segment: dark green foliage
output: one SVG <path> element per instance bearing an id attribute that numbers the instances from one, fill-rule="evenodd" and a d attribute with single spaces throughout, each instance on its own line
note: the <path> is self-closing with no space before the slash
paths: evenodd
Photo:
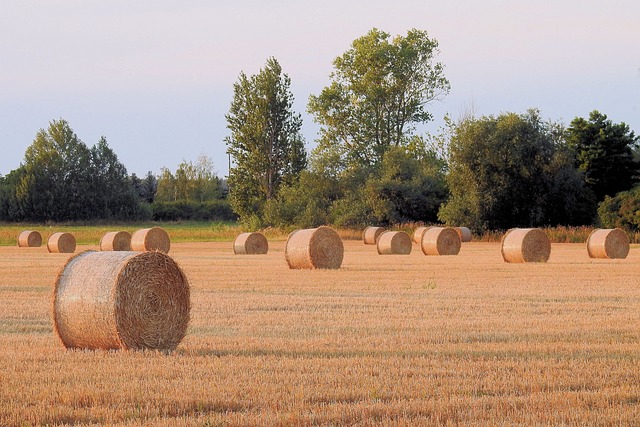
<path id="1" fill-rule="evenodd" d="M 450 144 L 450 156 L 448 182 L 452 196 L 439 213 L 440 219 L 451 225 L 465 225 L 477 231 L 546 225 L 551 223 L 573 225 L 589 222 L 591 217 L 588 211 L 590 195 L 584 188 L 581 177 L 573 166 L 573 153 L 561 142 L 562 130 L 559 126 L 542 122 L 538 112 L 531 109 L 527 114 L 521 115 L 509 113 L 495 117 L 469 118 L 456 125 Z"/>
<path id="2" fill-rule="evenodd" d="M 599 204 L 598 211 L 598 216 L 602 226 L 606 228 L 614 228 L 618 227 L 631 231 L 640 231 L 640 185 L 630 190 L 621 192 L 612 197 L 608 196 Z"/>
<path id="3" fill-rule="evenodd" d="M 175 202 L 156 202 L 150 205 L 152 212 L 152 218 L 157 221 L 175 221 L 184 220 L 207 221 L 230 221 L 238 219 L 227 200 L 211 200 L 204 202 L 189 202 L 185 201 Z"/>
<path id="4" fill-rule="evenodd" d="M 292 185 L 306 166 L 306 154 L 301 133 L 302 120 L 300 115 L 292 111 L 294 98 L 290 90 L 290 81 L 275 58 L 270 58 L 263 69 L 256 75 L 249 77 L 241 72 L 238 82 L 234 84 L 234 95 L 229 112 L 226 116 L 227 126 L 232 134 L 224 140 L 235 164 L 230 170 L 228 179 L 230 204 L 243 222 L 259 226 L 263 222 L 265 205 L 269 201 L 277 197 L 282 185 Z"/>
<path id="5" fill-rule="evenodd" d="M 640 138 L 636 136 L 625 123 L 615 124 L 605 115 L 593 110 L 590 114 L 588 121 L 582 118 L 575 118 L 567 130 L 567 139 L 569 146 L 576 152 L 576 165 L 584 174 L 584 179 L 588 188 L 592 190 L 597 201 L 602 201 L 606 195 L 612 196 L 621 191 L 631 189 L 640 178 L 640 164 L 636 155 Z"/>
<path id="6" fill-rule="evenodd" d="M 27 148 L 23 165 L 11 173 L 3 180 L 0 205 L 0 218 L 10 221 L 57 221 L 103 219 L 126 219 L 144 216 L 137 199 L 131 188 L 125 168 L 103 138 L 90 149 L 77 137 L 65 120 L 53 120 L 47 130 L 42 129 L 38 132 L 32 145 Z"/>

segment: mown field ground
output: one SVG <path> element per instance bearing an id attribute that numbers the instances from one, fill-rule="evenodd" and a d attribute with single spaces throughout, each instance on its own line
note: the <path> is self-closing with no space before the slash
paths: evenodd
<path id="1" fill-rule="evenodd" d="M 173 243 L 170 254 L 186 272 L 192 287 L 192 319 L 188 334 L 175 353 L 65 350 L 54 337 L 50 315 L 51 287 L 69 255 L 47 253 L 46 248 L 0 247 L 0 426 L 46 425 L 203 426 L 283 425 L 637 425 L 640 418 L 640 247 L 634 246 L 626 260 L 589 260 L 583 244 L 554 244 L 548 264 L 507 264 L 502 261 L 499 243 L 467 243 L 455 257 L 425 257 L 415 244 L 411 256 L 381 256 L 360 241 L 345 241 L 345 257 L 341 270 L 289 270 L 284 259 L 284 240 L 271 241 L 268 255 L 233 256 L 231 242 Z M 82 245 L 77 250 L 96 249 L 96 245 Z"/>

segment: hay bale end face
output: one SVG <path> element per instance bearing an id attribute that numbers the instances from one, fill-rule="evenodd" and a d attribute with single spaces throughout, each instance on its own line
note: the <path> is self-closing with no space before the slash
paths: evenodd
<path id="1" fill-rule="evenodd" d="M 412 245 L 411 237 L 406 232 L 400 231 L 386 231 L 379 236 L 377 243 L 377 250 L 380 255 L 407 255 L 411 253 Z"/>
<path id="2" fill-rule="evenodd" d="M 168 234 L 162 227 L 151 227 L 153 228 L 141 229 L 134 232 L 131 238 L 131 247 L 133 251 L 158 251 L 168 253 L 170 249 L 170 239 Z"/>
<path id="3" fill-rule="evenodd" d="M 587 251 L 590 258 L 611 259 L 623 259 L 627 257 L 630 249 L 630 245 L 628 235 L 621 229 L 617 228 L 615 229 L 595 229 L 590 235 L 587 240 Z"/>
<path id="4" fill-rule="evenodd" d="M 364 229 L 363 234 L 363 240 L 364 244 L 369 245 L 375 245 L 379 237 L 385 230 L 383 227 L 379 227 L 369 226 Z"/>
<path id="5" fill-rule="evenodd" d="M 41 234 L 37 231 L 29 230 L 23 230 L 19 235 L 17 241 L 19 247 L 40 247 L 42 244 L 42 238 Z"/>
<path id="6" fill-rule="evenodd" d="M 233 244 L 234 254 L 266 254 L 268 251 L 268 242 L 266 238 L 262 233 L 256 232 L 249 232 L 247 233 L 243 233 L 237 236 Z"/>
<path id="7" fill-rule="evenodd" d="M 57 278 L 54 288 L 52 314 L 55 333 L 66 348 L 99 349 L 143 349 L 174 350 L 185 335 L 190 318 L 190 292 L 187 279 L 177 264 L 166 254 L 159 252 L 133 252 L 129 251 L 103 252 L 88 251 L 79 254 L 69 260 Z"/>
<path id="8" fill-rule="evenodd" d="M 47 248 L 50 253 L 71 253 L 75 252 L 76 248 L 76 240 L 74 236 L 70 233 L 64 232 L 59 232 L 51 235 L 47 242 Z"/>
<path id="9" fill-rule="evenodd" d="M 456 230 L 449 227 L 430 227 L 423 235 L 421 241 L 421 246 L 422 252 L 426 255 L 446 256 L 451 255 L 456 255 L 459 253 L 461 246 L 461 240 Z"/>
<path id="10" fill-rule="evenodd" d="M 412 236 L 412 239 L 414 243 L 421 244 L 422 238 L 425 232 L 432 227 L 426 226 L 422 226 L 417 228 L 414 232 Z"/>
<path id="11" fill-rule="evenodd" d="M 508 231 L 503 237 L 502 241 L 501 250 L 504 261 L 510 263 L 537 262 L 544 262 L 548 261 L 551 250 L 550 242 L 543 230 L 535 228 L 523 229 L 516 228 Z"/>
<path id="12" fill-rule="evenodd" d="M 472 234 L 471 230 L 467 227 L 456 227 L 454 228 L 458 234 L 460 238 L 461 242 L 465 243 L 466 242 L 470 242 L 472 239 Z"/>
<path id="13" fill-rule="evenodd" d="M 131 251 L 131 234 L 125 231 L 107 232 L 100 240 L 100 251 Z"/>
<path id="14" fill-rule="evenodd" d="M 324 226 L 312 229 L 306 229 L 294 231 L 289 235 L 285 245 L 285 258 L 287 263 L 291 269 L 339 269 L 342 263 L 344 254 L 344 245 L 338 233 L 332 228 Z"/>

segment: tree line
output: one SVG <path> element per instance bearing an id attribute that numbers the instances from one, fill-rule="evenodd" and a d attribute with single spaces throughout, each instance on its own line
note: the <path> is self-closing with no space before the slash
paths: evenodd
<path id="1" fill-rule="evenodd" d="M 0 179 L 0 220 L 155 219 L 159 220 L 237 218 L 248 228 L 277 227 L 311 227 L 323 224 L 352 227 L 418 222 L 468 226 L 478 232 L 515 227 L 595 224 L 640 229 L 640 140 L 625 123 L 613 123 L 606 115 L 594 110 L 587 118 L 576 117 L 569 125 L 544 119 L 538 109 L 477 117 L 471 112 L 456 120 L 446 116 L 444 127 L 435 134 L 420 133 L 419 128 L 433 119 L 428 106 L 449 94 L 450 86 L 443 63 L 437 62 L 438 43 L 424 31 L 414 29 L 396 37 L 375 28 L 353 41 L 349 49 L 334 59 L 329 84 L 308 100 L 307 111 L 321 127 L 314 149 L 307 153 L 301 132 L 302 116 L 293 110 L 291 80 L 275 58 L 268 58 L 264 67 L 254 76 L 241 72 L 233 88 L 233 96 L 226 118 L 229 134 L 224 141 L 232 161 L 227 181 L 215 176 L 210 159 L 203 155 L 194 162 L 183 161 L 175 172 L 163 168 L 157 177 L 150 172 L 143 179 L 129 174 L 103 138 L 90 149 L 80 141 L 64 120 L 53 121 L 47 130 L 40 130 L 20 167 Z"/>
<path id="2" fill-rule="evenodd" d="M 316 147 L 308 157 L 300 150 L 299 115 L 291 110 L 290 80 L 273 57 L 255 77 L 242 74 L 234 89 L 234 99 L 226 120 L 231 134 L 225 141 L 236 165 L 230 170 L 230 203 L 246 226 L 257 228 L 269 225 L 310 227 L 328 223 L 343 226 L 385 225 L 417 221 L 469 226 L 476 231 L 538 226 L 598 224 L 636 229 L 640 228 L 640 164 L 639 139 L 625 123 L 616 124 L 596 110 L 586 118 L 576 117 L 569 126 L 543 119 L 539 110 L 532 109 L 524 113 L 511 112 L 477 118 L 473 113 L 454 121 L 448 116 L 445 127 L 438 135 L 419 135 L 416 127 L 433 119 L 426 106 L 443 97 L 451 90 L 442 64 L 435 61 L 439 44 L 424 31 L 411 30 L 404 36 L 391 37 L 388 33 L 375 29 L 352 42 L 351 48 L 334 60 L 330 84 L 309 99 L 307 110 L 321 127 Z"/>

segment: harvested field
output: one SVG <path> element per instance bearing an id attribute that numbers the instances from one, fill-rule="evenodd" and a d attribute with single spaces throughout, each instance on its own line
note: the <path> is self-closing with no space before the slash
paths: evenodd
<path id="1" fill-rule="evenodd" d="M 229 250 L 230 242 L 171 244 L 172 258 L 181 266 L 191 283 L 192 318 L 187 335 L 174 353 L 64 350 L 53 333 L 49 300 L 56 276 L 71 255 L 47 253 L 46 248 L 0 247 L 0 425 L 162 425 L 185 426 L 220 425 L 364 424 L 403 425 L 635 425 L 640 416 L 640 248 L 634 244 L 626 260 L 589 259 L 583 244 L 553 244 L 548 263 L 510 264 L 503 262 L 499 243 L 467 243 L 456 257 L 426 257 L 418 250 L 405 257 L 379 257 L 374 246 L 346 240 L 343 265 L 339 270 L 292 270 L 286 265 L 283 241 L 274 241 L 265 257 L 235 257 Z M 76 249 L 98 249 L 97 244 Z"/>

